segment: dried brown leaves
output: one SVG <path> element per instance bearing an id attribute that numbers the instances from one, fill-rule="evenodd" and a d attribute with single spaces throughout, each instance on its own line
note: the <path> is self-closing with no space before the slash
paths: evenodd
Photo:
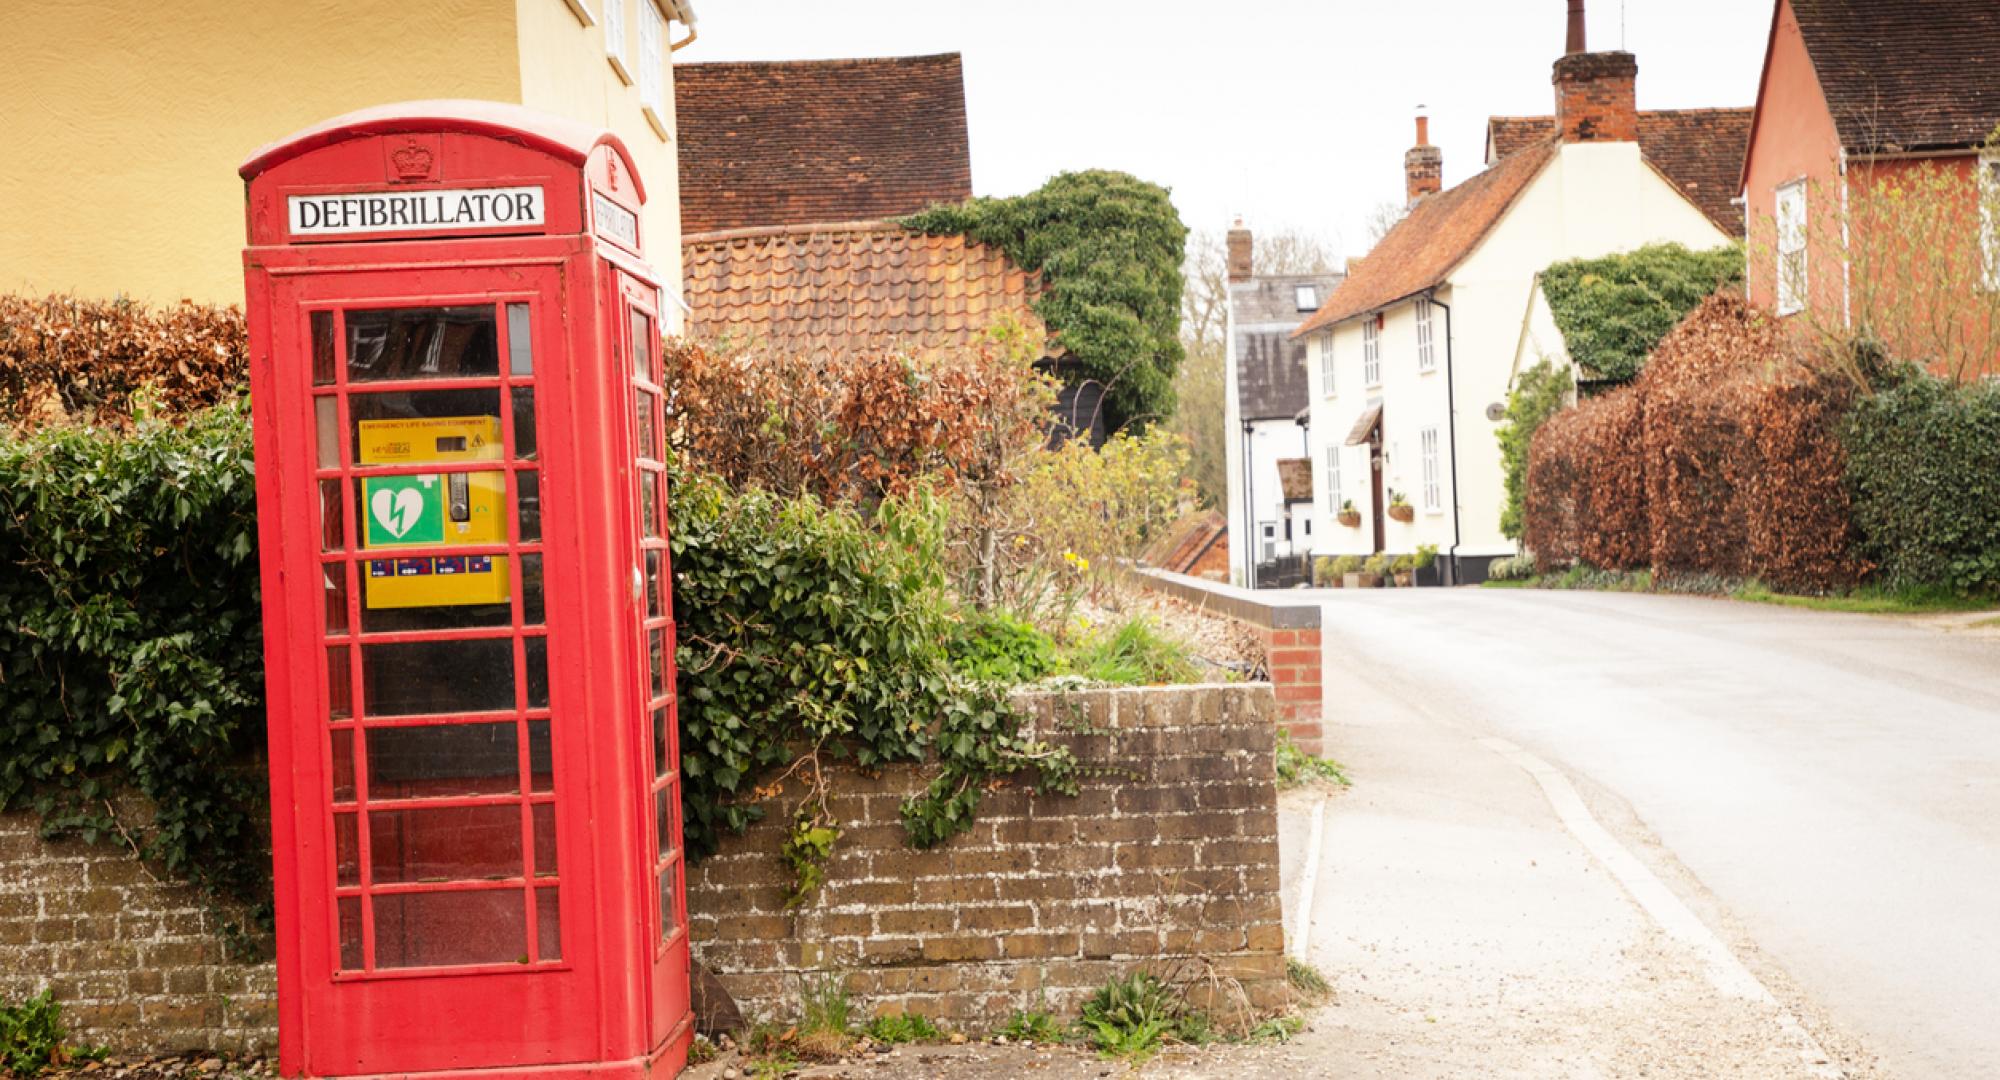
<path id="1" fill-rule="evenodd" d="M 168 418 L 180 417 L 241 393 L 247 378 L 247 341 L 243 316 L 238 309 L 183 303 L 159 309 L 122 301 L 92 301 L 58 295 L 39 298 L 0 295 L 0 409 L 13 425 L 34 426 L 70 421 L 122 427 L 140 410 Z"/>

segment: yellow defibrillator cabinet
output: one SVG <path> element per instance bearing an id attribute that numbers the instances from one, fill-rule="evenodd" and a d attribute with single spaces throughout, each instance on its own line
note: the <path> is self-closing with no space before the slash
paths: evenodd
<path id="1" fill-rule="evenodd" d="M 363 518 L 363 547 L 372 553 L 412 547 L 465 546 L 501 546 L 508 543 L 504 475 L 501 471 L 454 471 L 367 477 L 360 481 Z M 472 554 L 369 558 L 364 600 L 371 609 L 500 604 L 510 601 L 509 574 L 505 555 Z M 504 447 L 498 417 L 458 417 L 368 420 L 358 422 L 358 465 L 443 464 L 502 460 Z"/>

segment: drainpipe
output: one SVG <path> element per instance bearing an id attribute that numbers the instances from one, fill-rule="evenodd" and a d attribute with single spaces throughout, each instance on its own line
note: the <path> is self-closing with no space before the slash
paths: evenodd
<path id="1" fill-rule="evenodd" d="M 1244 509 L 1246 526 L 1244 532 L 1244 550 L 1245 580 L 1248 588 L 1256 589 L 1257 566 L 1256 553 L 1259 537 L 1255 536 L 1253 445 L 1254 426 L 1252 421 L 1244 420 L 1243 427 Z"/>
<path id="2" fill-rule="evenodd" d="M 1453 585 L 1459 584 L 1460 577 L 1457 555 L 1462 540 L 1460 524 L 1461 508 L 1456 441 L 1456 415 L 1453 358 L 1452 310 L 1450 305 L 1436 301 L 1434 288 L 1427 297 L 1433 305 L 1444 309 L 1446 317 L 1446 347 L 1445 368 L 1447 380 L 1448 439 L 1453 495 L 1452 517 L 1454 540 L 1448 555 Z"/>

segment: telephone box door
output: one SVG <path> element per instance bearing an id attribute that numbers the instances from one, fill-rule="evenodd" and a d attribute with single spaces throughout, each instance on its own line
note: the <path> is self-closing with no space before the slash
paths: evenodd
<path id="1" fill-rule="evenodd" d="M 319 648 L 294 650 L 292 685 L 319 688 L 315 710 L 295 710 L 289 727 L 295 792 L 299 854 L 291 886 L 320 899 L 298 910 L 328 913 L 296 928 L 311 1030 L 304 1053 L 310 1074 L 360 1074 L 395 1069 L 450 1069 L 592 1060 L 601 1050 L 600 1011 L 588 773 L 590 704 L 582 671 L 579 536 L 567 507 L 576 489 L 572 404 L 560 263 L 525 266 L 371 271 L 274 277 L 272 287 L 273 384 L 280 426 L 314 433 L 315 453 L 284 456 L 284 491 L 310 494 L 283 507 L 284 527 L 318 542 L 289 546 L 284 574 L 320 584 Z"/>
<path id="2" fill-rule="evenodd" d="M 644 582 L 633 594 L 632 631 L 647 662 L 636 672 L 633 700 L 645 704 L 635 726 L 648 745 L 639 756 L 645 771 L 640 786 L 649 871 L 641 908 L 649 913 L 649 1033 L 654 1044 L 669 1037 L 689 1013 L 687 922 L 682 900 L 683 862 L 677 709 L 672 661 L 676 644 L 667 540 L 667 479 L 664 465 L 665 411 L 657 286 L 620 270 L 608 320 L 623 384 L 630 388 L 632 493 L 629 537 L 633 544 L 635 582 Z"/>

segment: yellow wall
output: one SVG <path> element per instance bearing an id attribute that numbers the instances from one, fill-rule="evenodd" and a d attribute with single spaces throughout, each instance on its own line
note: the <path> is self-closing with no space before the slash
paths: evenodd
<path id="1" fill-rule="evenodd" d="M 519 37 L 520 102 L 524 105 L 616 132 L 630 149 L 648 194 L 642 228 L 649 260 L 672 298 L 681 296 L 677 145 L 672 139 L 674 121 L 672 72 L 668 44 L 686 35 L 687 29 L 679 23 L 667 23 L 661 53 L 667 69 L 662 78 L 664 135 L 655 130 L 642 110 L 635 68 L 639 60 L 639 6 L 654 0 L 626 0 L 625 55 L 635 77 L 628 85 L 608 62 L 602 0 L 580 0 L 582 8 L 598 18 L 586 23 L 565 0 L 516 0 Z M 683 312 L 669 299 L 665 313 L 669 332 L 680 332 Z"/>
<path id="2" fill-rule="evenodd" d="M 302 127 L 357 108 L 401 100 L 446 97 L 518 100 L 520 82 L 513 7 L 507 0 L 287 0 L 181 0 L 160 6 L 84 0 L 40 0 L 12 6 L 0 42 L 0 126 L 0 292 L 72 291 L 85 296 L 240 303 L 244 223 L 238 165 L 256 148 Z"/>

